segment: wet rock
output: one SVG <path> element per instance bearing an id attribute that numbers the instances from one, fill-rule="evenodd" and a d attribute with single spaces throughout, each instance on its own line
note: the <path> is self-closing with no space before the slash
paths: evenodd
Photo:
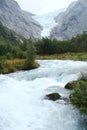
<path id="1" fill-rule="evenodd" d="M 68 97 L 62 97 L 62 100 L 64 100 L 65 104 L 69 104 L 70 102 L 70 98 Z"/>
<path id="2" fill-rule="evenodd" d="M 47 94 L 46 97 L 47 98 L 50 100 L 56 101 L 57 100 L 61 98 L 61 96 L 57 93 L 49 93 L 51 94 Z"/>
<path id="3" fill-rule="evenodd" d="M 64 102 L 69 102 L 71 100 L 67 97 L 63 97 L 62 100 L 66 101 Z"/>
<path id="4" fill-rule="evenodd" d="M 70 94 L 69 97 L 70 100 L 72 98 L 72 94 Z"/>
<path id="5" fill-rule="evenodd" d="M 67 89 L 73 90 L 72 89 L 74 88 L 75 84 L 75 82 L 70 82 L 66 84 L 65 87 Z"/>

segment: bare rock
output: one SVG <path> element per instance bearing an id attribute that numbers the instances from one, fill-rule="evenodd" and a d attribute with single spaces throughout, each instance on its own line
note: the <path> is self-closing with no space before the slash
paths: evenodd
<path id="1" fill-rule="evenodd" d="M 22 36 L 26 38 L 40 38 L 41 34 L 42 27 L 41 27 L 39 23 L 32 18 L 33 14 L 27 12 L 22 10 L 16 1 L 12 0 L 0 0 L 0 22 L 5 26 L 14 31 Z"/>
<path id="2" fill-rule="evenodd" d="M 66 11 L 59 14 L 55 19 L 57 23 L 58 23 L 56 27 L 53 28 L 50 34 L 50 38 L 54 39 L 55 38 L 59 40 L 65 40 L 70 39 L 78 34 L 82 34 L 84 32 L 82 31 L 87 31 L 87 21 L 86 23 L 87 19 L 87 0 L 80 0 L 76 1 L 72 3 L 71 4 L 66 10 Z"/>

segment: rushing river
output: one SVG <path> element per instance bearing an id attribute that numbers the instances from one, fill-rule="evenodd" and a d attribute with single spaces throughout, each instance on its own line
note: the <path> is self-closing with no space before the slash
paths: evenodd
<path id="1" fill-rule="evenodd" d="M 83 117 L 82 117 L 77 109 L 69 103 L 67 103 L 63 100 L 59 100 L 54 102 L 46 99 L 45 95 L 53 92 L 57 92 L 64 97 L 68 97 L 70 93 L 70 91 L 65 89 L 64 86 L 67 82 L 75 80 L 77 80 L 81 75 L 83 73 L 87 74 L 87 62 L 73 61 L 48 60 L 45 60 L 41 61 L 37 61 L 39 62 L 41 66 L 37 69 L 32 70 L 28 71 L 22 71 L 10 74 L 4 75 L 0 75 L 0 130 L 87 130 L 87 125 L 83 121 Z"/>

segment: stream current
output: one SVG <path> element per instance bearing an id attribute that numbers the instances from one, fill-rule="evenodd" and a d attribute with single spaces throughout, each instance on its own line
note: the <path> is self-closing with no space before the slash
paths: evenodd
<path id="1" fill-rule="evenodd" d="M 63 97 L 68 97 L 71 92 L 70 90 L 66 90 L 64 87 L 68 82 L 76 80 L 83 74 L 87 74 L 87 62 L 76 61 L 64 60 L 66 61 L 58 60 L 39 60 L 40 67 L 37 69 L 32 70 L 28 71 L 21 71 L 9 74 L 4 75 L 0 74 L 0 130 L 87 130 L 87 125 L 84 121 L 83 117 L 84 118 L 75 107 L 69 103 L 67 103 L 63 100 L 52 101 L 45 98 L 46 95 L 50 93 L 57 92 Z"/>

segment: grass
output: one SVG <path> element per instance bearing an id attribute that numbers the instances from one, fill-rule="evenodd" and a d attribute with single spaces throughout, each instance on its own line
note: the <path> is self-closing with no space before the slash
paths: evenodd
<path id="1" fill-rule="evenodd" d="M 9 60 L 5 60 L 3 64 L 0 69 L 0 73 L 7 74 L 8 73 L 15 72 L 21 70 L 25 70 L 26 66 L 25 65 L 25 60 L 23 59 L 13 59 Z M 27 68 L 27 70 L 33 69 L 39 67 L 39 64 L 37 62 L 33 62 L 30 67 L 29 65 Z"/>
<path id="2" fill-rule="evenodd" d="M 26 66 L 25 61 L 25 59 L 12 59 L 10 60 L 3 60 L 1 61 L 0 59 L 0 73 L 6 74 L 9 73 L 21 70 L 28 70 L 32 69 L 40 67 L 38 66 L 40 65 L 36 62 L 34 62 L 30 65 Z M 61 54 L 49 55 L 44 55 L 40 56 L 42 55 L 37 55 L 36 58 L 38 60 L 56 60 L 54 59 L 63 60 L 74 60 L 87 61 L 87 53 L 63 53 L 65 54 Z"/>
<path id="3" fill-rule="evenodd" d="M 65 54 L 61 54 L 47 55 L 38 55 L 37 54 L 36 59 L 43 60 L 49 60 L 47 59 L 51 60 L 53 59 L 66 60 L 74 60 L 87 61 L 87 53 L 63 53 Z"/>

